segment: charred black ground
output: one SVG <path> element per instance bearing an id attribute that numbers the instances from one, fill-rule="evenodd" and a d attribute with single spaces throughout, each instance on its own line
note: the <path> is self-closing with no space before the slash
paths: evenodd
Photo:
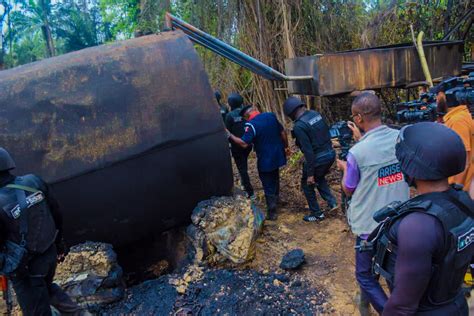
<path id="1" fill-rule="evenodd" d="M 173 275 L 163 276 L 156 280 L 148 281 L 135 287 L 128 289 L 126 299 L 119 303 L 101 311 L 105 314 L 141 314 L 168 315 L 177 313 L 181 315 L 216 315 L 220 314 L 239 315 L 251 314 L 256 315 L 313 315 L 326 309 L 322 306 L 326 301 L 327 293 L 316 289 L 296 275 L 271 273 L 264 274 L 252 270 L 204 269 L 202 279 L 190 284 L 185 294 L 179 295 L 174 286 L 170 284 Z"/>

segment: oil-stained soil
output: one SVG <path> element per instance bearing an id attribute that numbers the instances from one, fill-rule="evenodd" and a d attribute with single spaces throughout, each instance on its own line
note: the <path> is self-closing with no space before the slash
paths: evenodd
<path id="1" fill-rule="evenodd" d="M 185 293 L 180 295 L 173 284 L 176 278 L 180 278 L 180 275 L 171 275 L 163 276 L 156 280 L 148 281 L 129 290 L 127 299 L 102 311 L 103 314 L 166 315 L 277 315 L 281 314 L 290 315 L 312 315 L 324 312 L 327 307 L 325 303 L 326 293 L 317 289 L 296 275 L 269 273 L 260 273 L 253 270 L 205 269 L 199 273 L 199 278 L 190 282 Z"/>

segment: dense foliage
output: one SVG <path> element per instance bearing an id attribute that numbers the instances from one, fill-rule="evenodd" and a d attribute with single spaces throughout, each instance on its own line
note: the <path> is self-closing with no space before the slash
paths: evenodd
<path id="1" fill-rule="evenodd" d="M 209 33 L 230 43 L 236 47 L 277 69 L 283 69 L 283 59 L 297 55 L 306 55 L 402 42 L 411 42 L 410 24 L 417 31 L 424 31 L 427 39 L 441 39 L 472 6 L 471 0 L 414 0 L 410 1 L 392 0 L 191 0 L 0 0 L 0 13 L 1 33 L 0 68 L 7 68 L 80 49 L 122 39 L 158 32 L 162 25 L 165 11 L 170 11 Z M 210 77 L 211 84 L 225 93 L 235 90 L 242 92 L 248 99 L 266 110 L 279 110 L 285 93 L 281 91 L 282 84 L 270 82 L 252 74 L 201 48 L 197 48 Z M 469 22 L 453 34 L 453 38 L 466 38 L 468 43 L 472 43 L 473 31 L 467 31 Z M 338 99 L 325 100 L 322 104 L 317 97 L 310 100 L 318 107 L 332 106 Z M 471 46 L 466 44 L 468 54 Z"/>

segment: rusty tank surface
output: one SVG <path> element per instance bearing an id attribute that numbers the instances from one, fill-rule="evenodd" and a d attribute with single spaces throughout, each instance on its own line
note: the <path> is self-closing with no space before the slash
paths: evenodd
<path id="1" fill-rule="evenodd" d="M 416 49 L 412 44 L 393 45 L 311 56 L 299 57 L 285 60 L 286 75 L 295 76 L 313 75 L 311 80 L 288 81 L 288 89 L 290 94 L 298 94 L 328 96 L 341 94 L 370 89 L 389 88 L 403 88 L 424 81 L 425 79 Z M 443 78 L 460 75 L 462 69 L 463 41 L 435 41 L 431 42 L 424 42 L 423 46 L 432 78 Z"/>
<path id="2" fill-rule="evenodd" d="M 14 174 L 36 173 L 50 183 L 64 215 L 65 237 L 71 244 L 88 240 L 109 242 L 117 246 L 124 246 L 187 221 L 197 202 L 211 197 L 230 194 L 233 185 L 231 164 L 224 126 L 205 71 L 191 42 L 181 31 L 171 31 L 82 50 L 0 72 L 0 144 L 10 151 L 18 166 Z"/>

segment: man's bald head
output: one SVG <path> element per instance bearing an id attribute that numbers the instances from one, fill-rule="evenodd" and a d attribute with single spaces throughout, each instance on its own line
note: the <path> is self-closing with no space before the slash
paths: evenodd
<path id="1" fill-rule="evenodd" d="M 375 95 L 369 92 L 364 92 L 357 96 L 352 103 L 352 110 L 353 114 L 359 114 L 364 117 L 365 120 L 370 121 L 379 120 L 381 117 L 381 103 L 379 98 Z"/>

